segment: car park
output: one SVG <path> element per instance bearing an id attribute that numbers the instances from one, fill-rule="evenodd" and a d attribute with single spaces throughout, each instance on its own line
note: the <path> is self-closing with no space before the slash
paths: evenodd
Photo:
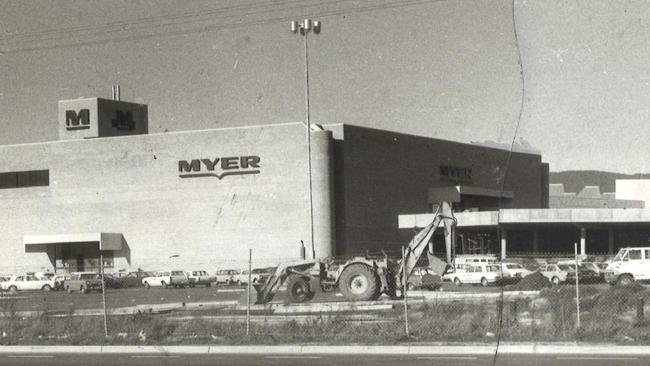
<path id="1" fill-rule="evenodd" d="M 460 286 L 465 283 L 470 284 L 481 284 L 482 286 L 486 286 L 496 283 L 502 279 L 500 265 L 492 263 L 492 264 L 479 263 L 477 264 L 473 264 L 466 267 L 465 271 L 461 272 L 456 271 L 447 273 L 442 277 L 444 281 L 452 281 L 456 286 Z"/>
<path id="2" fill-rule="evenodd" d="M 186 272 L 188 279 L 190 287 L 194 287 L 197 285 L 202 285 L 208 287 L 210 287 L 216 280 L 214 276 L 209 275 L 207 271 L 203 270 L 191 270 Z"/>
<path id="3" fill-rule="evenodd" d="M 151 287 L 160 287 L 164 288 L 173 287 L 184 287 L 189 285 L 189 280 L 187 276 L 184 271 L 180 270 L 169 270 L 167 271 L 163 271 L 155 272 L 153 276 L 148 277 L 144 277 L 141 281 L 142 283 L 147 289 Z"/>
<path id="4" fill-rule="evenodd" d="M 0 282 L 0 286 L 2 286 L 2 289 L 12 293 L 19 291 L 32 290 L 36 290 L 49 291 L 55 288 L 55 284 L 54 280 L 50 279 L 39 278 L 32 274 L 27 274 L 25 275 L 16 275 L 12 276 L 9 280 Z"/>
<path id="5" fill-rule="evenodd" d="M 64 288 L 68 293 L 77 292 L 85 294 L 91 291 L 102 291 L 102 279 L 100 274 L 93 272 L 81 272 L 79 273 L 73 273 L 69 279 L 65 283 Z"/>
<path id="6" fill-rule="evenodd" d="M 126 288 L 139 287 L 143 286 L 142 280 L 146 277 L 150 277 L 154 275 L 150 272 L 142 271 L 132 271 L 118 277 L 117 276 L 107 275 L 105 279 L 105 284 L 107 288 Z"/>
<path id="7" fill-rule="evenodd" d="M 235 277 L 239 275 L 239 271 L 234 269 L 227 269 L 223 270 L 218 270 L 216 273 L 216 282 L 218 283 L 222 283 L 228 285 L 232 284 L 236 282 L 236 278 Z"/>

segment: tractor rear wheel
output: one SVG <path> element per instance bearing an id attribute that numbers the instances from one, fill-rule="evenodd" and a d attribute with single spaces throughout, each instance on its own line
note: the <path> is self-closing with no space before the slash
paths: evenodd
<path id="1" fill-rule="evenodd" d="M 308 279 L 302 276 L 296 274 L 292 274 L 287 278 L 286 283 L 287 294 L 291 302 L 299 303 L 309 301 L 314 297 L 314 293 L 311 289 Z"/>
<path id="2" fill-rule="evenodd" d="M 344 269 L 339 279 L 339 288 L 342 293 L 348 300 L 359 301 L 376 300 L 380 294 L 380 279 L 374 270 L 367 265 L 358 263 L 357 264 L 353 264 Z"/>

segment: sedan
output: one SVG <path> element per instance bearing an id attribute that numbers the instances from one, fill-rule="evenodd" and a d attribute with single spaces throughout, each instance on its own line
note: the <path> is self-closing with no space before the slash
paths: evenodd
<path id="1" fill-rule="evenodd" d="M 107 275 L 105 281 L 106 287 L 111 288 L 124 288 L 139 287 L 143 286 L 142 279 L 146 277 L 150 277 L 153 275 L 149 272 L 141 271 L 133 271 L 121 277 L 116 277 Z"/>
<path id="2" fill-rule="evenodd" d="M 444 281 L 452 281 L 456 286 L 460 286 L 465 283 L 474 284 L 479 284 L 485 287 L 486 286 L 497 283 L 501 278 L 501 269 L 499 264 L 474 264 L 472 265 L 468 265 L 464 272 L 451 272 L 447 273 L 442 277 Z"/>
<path id="3" fill-rule="evenodd" d="M 55 281 L 52 279 L 39 278 L 33 275 L 14 275 L 9 280 L 1 282 L 2 289 L 12 293 L 19 291 L 30 290 L 37 290 L 50 291 L 56 287 Z"/>

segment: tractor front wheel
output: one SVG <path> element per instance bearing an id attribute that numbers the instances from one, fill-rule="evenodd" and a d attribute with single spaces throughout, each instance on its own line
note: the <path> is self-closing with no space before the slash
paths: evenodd
<path id="1" fill-rule="evenodd" d="M 314 293 L 311 289 L 308 279 L 302 276 L 296 274 L 292 274 L 287 278 L 286 283 L 286 287 L 288 296 L 291 301 L 297 303 L 305 302 L 310 300 L 314 297 Z"/>

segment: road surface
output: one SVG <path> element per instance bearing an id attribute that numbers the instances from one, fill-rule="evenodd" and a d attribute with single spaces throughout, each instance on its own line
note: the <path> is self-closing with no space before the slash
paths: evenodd
<path id="1" fill-rule="evenodd" d="M 490 365 L 511 366 L 636 366 L 650 365 L 650 356 L 646 355 L 566 355 L 535 355 L 531 354 L 499 355 L 495 359 L 493 355 L 454 354 L 450 355 L 340 355 L 277 355 L 247 355 L 225 354 L 192 355 L 180 354 L 17 354 L 0 354 L 0 365 L 17 365 L 32 366 L 49 365 L 53 366 L 94 365 L 108 365 L 117 366 L 126 365 L 141 366 L 192 365 L 231 365 L 235 366 L 276 365 L 290 366 L 295 365 L 324 366 L 337 365 L 369 366 L 384 365 L 433 366 L 458 366 L 467 365 L 486 366 Z"/>

